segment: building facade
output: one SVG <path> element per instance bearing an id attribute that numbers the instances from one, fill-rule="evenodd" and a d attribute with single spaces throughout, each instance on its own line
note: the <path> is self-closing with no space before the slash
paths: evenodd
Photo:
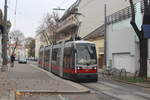
<path id="1" fill-rule="evenodd" d="M 41 34 L 37 34 L 35 37 L 35 58 L 39 58 L 39 50 L 41 46 L 47 44 L 41 41 Z"/>
<path id="2" fill-rule="evenodd" d="M 122 69 L 123 68 L 127 70 L 127 72 L 135 73 L 135 71 L 139 69 L 139 42 L 135 32 L 130 24 L 131 13 L 130 4 L 128 0 L 80 0 L 80 3 L 78 7 L 78 13 L 80 13 L 83 15 L 78 15 L 78 19 L 80 23 L 80 27 L 78 31 L 78 35 L 83 38 L 87 37 L 90 34 L 94 34 L 93 31 L 104 25 L 105 17 L 105 4 L 106 6 L 106 13 L 107 23 L 106 36 L 107 34 L 106 41 L 106 51 L 107 67 L 114 67 L 118 69 Z M 96 35 L 95 38 L 91 37 L 91 39 L 89 38 L 88 40 L 95 42 L 97 46 L 97 50 L 98 54 L 96 55 L 103 54 L 105 54 L 103 53 L 98 52 L 102 50 L 102 48 L 100 47 L 103 47 L 103 52 L 104 50 L 104 40 L 100 40 L 103 38 L 96 38 Z M 136 7 L 138 13 L 136 13 L 136 19 L 140 21 L 136 21 L 136 22 L 140 28 L 141 27 L 142 15 L 141 10 L 140 6 L 141 8 L 140 2 Z M 141 1 L 142 0 L 134 0 L 134 3 L 137 3 Z M 99 32 L 100 35 L 103 29 Z M 103 46 L 99 46 L 101 45 L 99 44 L 103 44 Z M 101 57 L 97 56 L 99 57 L 98 59 Z"/>
<path id="3" fill-rule="evenodd" d="M 72 38 L 75 37 L 78 31 L 79 25 L 80 24 L 77 18 L 77 16 L 78 8 L 77 8 L 80 2 L 80 0 L 77 0 L 74 4 L 70 6 L 66 12 L 64 14 L 60 20 L 58 24 L 58 28 L 56 32 L 57 36 L 57 41 L 67 40 L 71 38 L 72 36 Z"/>
<path id="4" fill-rule="evenodd" d="M 87 41 L 94 42 L 96 45 L 96 49 L 97 53 L 98 65 L 99 68 L 104 68 L 104 28 L 105 28 L 103 24 L 102 26 L 98 28 L 83 38 L 85 40 L 89 40 Z"/>
<path id="5" fill-rule="evenodd" d="M 127 72 L 134 73 L 137 71 L 139 71 L 140 66 L 139 59 L 139 53 L 140 55 L 139 46 L 139 40 L 135 32 L 130 23 L 131 19 L 131 10 L 129 5 L 126 5 L 128 6 L 124 8 L 113 13 L 108 16 L 107 17 L 107 39 L 106 37 L 107 41 L 107 66 L 112 67 L 114 67 L 118 69 L 126 69 Z M 135 8 L 136 14 L 135 12 L 136 24 L 137 24 L 139 29 L 141 29 L 142 21 L 142 3 L 140 2 L 136 2 L 135 4 Z"/>

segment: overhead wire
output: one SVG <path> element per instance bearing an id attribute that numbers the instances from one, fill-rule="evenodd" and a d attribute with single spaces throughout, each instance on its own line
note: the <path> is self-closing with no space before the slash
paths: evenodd
<path id="1" fill-rule="evenodd" d="M 57 5 L 57 8 L 60 9 L 60 10 L 57 10 L 57 12 L 61 16 L 64 13 L 65 10 L 61 10 L 61 8 L 64 9 L 64 8 L 62 8 L 68 2 L 68 0 L 63 0 L 61 3 L 59 3 L 59 5 Z M 66 9 L 66 8 L 65 9 Z"/>

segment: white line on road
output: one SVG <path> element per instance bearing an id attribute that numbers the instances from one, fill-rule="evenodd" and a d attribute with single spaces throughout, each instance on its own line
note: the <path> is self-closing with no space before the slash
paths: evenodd
<path id="1" fill-rule="evenodd" d="M 144 96 L 143 97 L 149 98 L 149 100 L 150 100 L 150 95 L 150 94 L 140 92 L 136 92 L 134 93 L 140 96 Z"/>
<path id="2" fill-rule="evenodd" d="M 66 98 L 59 94 L 60 95 L 58 95 L 61 100 L 68 100 L 70 99 Z"/>

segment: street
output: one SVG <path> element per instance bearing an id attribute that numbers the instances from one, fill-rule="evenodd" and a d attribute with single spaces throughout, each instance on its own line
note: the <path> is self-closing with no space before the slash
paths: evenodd
<path id="1" fill-rule="evenodd" d="M 99 95 L 100 97 L 100 95 L 102 96 L 104 100 L 150 100 L 150 88 L 144 88 L 137 86 L 129 84 L 117 82 L 110 79 L 107 79 L 103 78 L 101 74 L 99 74 L 99 79 L 97 83 L 81 83 L 85 86 L 91 89 L 91 90 L 96 92 L 98 96 Z"/>
<path id="2" fill-rule="evenodd" d="M 99 79 L 97 83 L 96 82 L 86 83 L 78 83 L 90 89 L 90 93 L 70 93 L 68 94 L 64 93 L 60 94 L 46 93 L 47 94 L 42 93 L 39 97 L 39 94 L 37 93 L 32 93 L 35 94 L 31 96 L 31 94 L 25 97 L 32 98 L 31 100 L 36 98 L 36 100 L 48 100 L 42 98 L 54 98 L 51 100 L 77 100 L 75 99 L 82 100 L 149 100 L 150 98 L 150 88 L 145 88 L 129 84 L 117 82 L 110 79 L 106 79 L 102 77 L 100 73 L 99 74 Z M 35 62 L 28 62 L 28 65 L 37 66 L 37 63 Z M 20 100 L 25 100 L 27 99 L 22 97 L 22 99 Z M 20 66 L 28 66 L 23 64 Z M 67 89 L 68 89 L 68 87 L 64 88 Z"/>
<path id="3" fill-rule="evenodd" d="M 124 83 L 117 82 L 110 79 L 106 79 L 102 77 L 100 73 L 99 74 L 99 78 L 98 82 L 78 83 L 77 84 L 73 82 L 60 78 L 54 75 L 52 76 L 50 72 L 45 71 L 42 69 L 37 67 L 37 62 L 30 61 L 29 60 L 27 64 L 18 64 L 18 62 L 15 62 L 15 67 L 13 68 L 9 68 L 9 70 L 6 74 L 1 72 L 0 79 L 1 79 L 0 84 L 0 100 L 150 100 L 150 89 L 148 88 L 144 88 L 137 86 L 131 85 Z M 87 87 L 82 89 L 82 86 Z M 15 98 L 16 99 L 13 99 L 13 94 Z M 88 89 L 90 89 L 89 93 Z"/>
<path id="4" fill-rule="evenodd" d="M 150 0 L 74 0 L 24 0 L 22 3 L 21 0 L 3 0 L 0 4 L 0 80 L 0 100 L 150 100 L 150 19 Z"/>

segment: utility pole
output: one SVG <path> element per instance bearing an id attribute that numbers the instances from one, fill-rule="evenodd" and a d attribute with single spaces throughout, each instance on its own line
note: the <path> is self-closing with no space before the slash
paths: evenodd
<path id="1" fill-rule="evenodd" d="M 8 59 L 7 56 L 8 58 L 7 53 L 7 41 L 8 37 L 7 28 L 7 0 L 5 0 L 4 11 L 4 33 L 2 35 L 2 58 L 3 58 L 1 71 L 4 72 L 6 72 L 8 68 L 7 63 L 8 63 Z"/>
<path id="2" fill-rule="evenodd" d="M 105 27 L 104 32 L 104 62 L 106 68 L 107 66 L 107 24 L 106 11 L 106 3 L 104 6 L 104 29 Z"/>

